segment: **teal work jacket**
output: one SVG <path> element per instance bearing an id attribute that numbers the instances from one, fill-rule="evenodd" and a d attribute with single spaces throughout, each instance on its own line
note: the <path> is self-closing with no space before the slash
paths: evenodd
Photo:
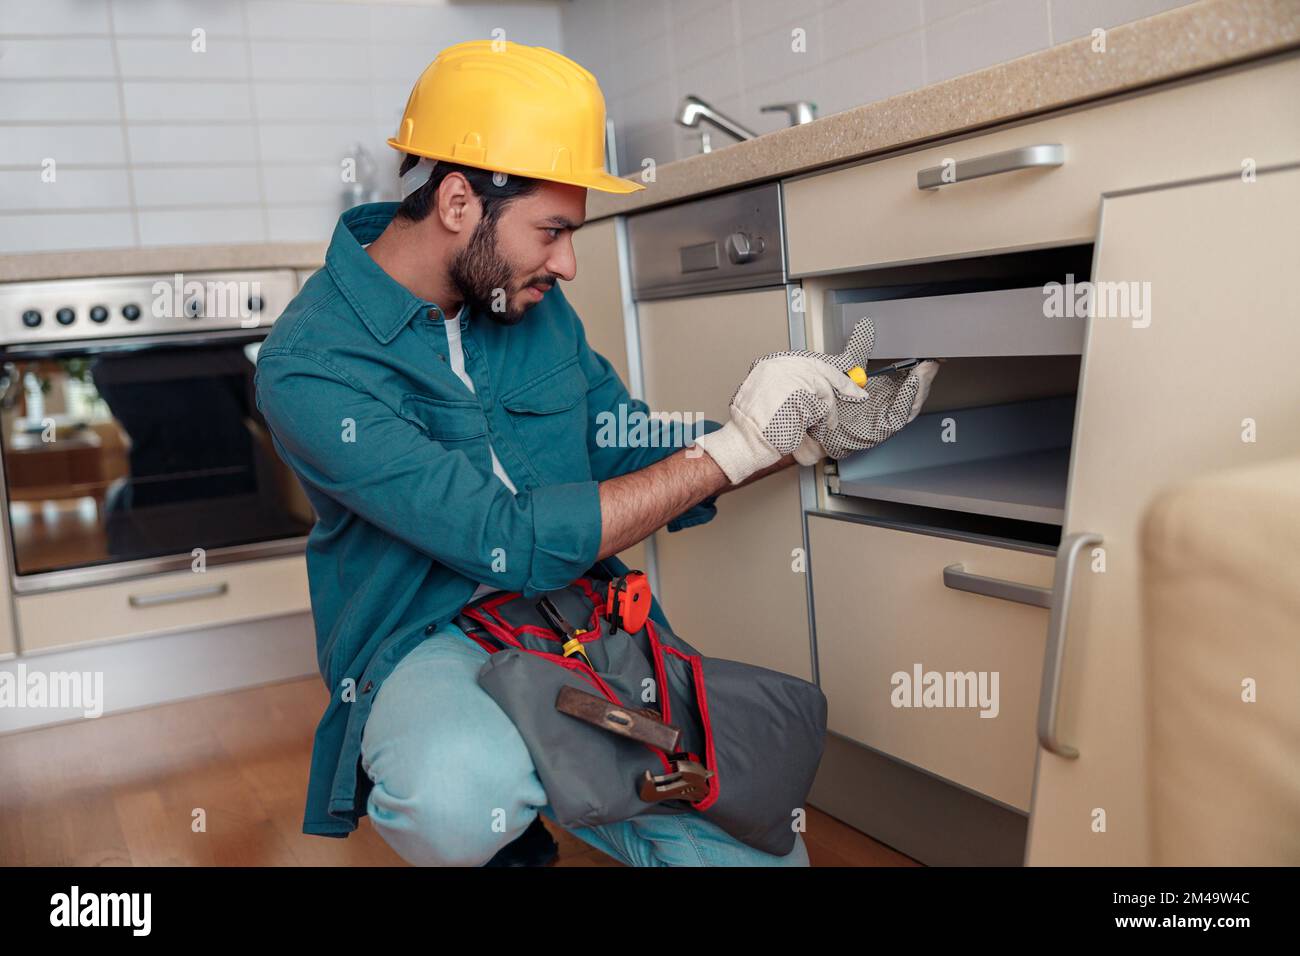
<path id="1" fill-rule="evenodd" d="M 340 217 L 321 270 L 312 275 L 273 326 L 256 356 L 256 400 L 279 454 L 300 480 L 317 516 L 305 547 L 319 668 L 331 697 L 315 733 L 303 828 L 306 833 L 342 837 L 356 828 L 372 784 L 360 766 L 361 732 L 378 689 L 404 655 L 460 611 L 481 582 L 530 596 L 562 587 L 594 566 L 602 534 L 598 482 L 643 468 L 690 440 L 691 434 L 653 420 L 637 441 L 609 440 L 611 422 L 632 423 L 649 408 L 631 398 L 610 363 L 587 344 L 583 324 L 556 283 L 516 326 L 505 327 L 465 307 L 459 316 L 465 365 L 476 391 L 471 392 L 450 367 L 444 313 L 391 279 L 362 248 L 380 235 L 398 209 L 395 202 L 359 205 Z M 717 510 L 712 497 L 678 515 L 667 527 L 671 532 L 711 520 Z M 492 471 L 489 443 L 518 490 L 513 495 Z M 615 573 L 628 570 L 616 557 L 603 563 Z M 696 433 L 714 431 L 720 424 L 705 420 Z M 656 601 L 652 616 L 668 625 Z"/>

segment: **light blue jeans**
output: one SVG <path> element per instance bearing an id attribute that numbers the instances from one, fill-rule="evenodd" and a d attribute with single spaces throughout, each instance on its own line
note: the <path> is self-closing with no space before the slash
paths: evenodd
<path id="1" fill-rule="evenodd" d="M 522 737 L 506 714 L 477 682 L 477 672 L 489 655 L 457 626 L 449 623 L 409 652 L 380 687 L 362 734 L 362 767 L 374 785 L 366 806 L 374 829 L 409 864 L 429 866 L 480 866 L 524 831 L 540 811 L 554 822 L 549 802 Z M 629 866 L 809 866 L 802 835 L 796 834 L 795 848 L 785 856 L 769 855 L 742 843 L 699 814 L 645 815 L 611 824 L 569 828 L 575 836 Z"/>

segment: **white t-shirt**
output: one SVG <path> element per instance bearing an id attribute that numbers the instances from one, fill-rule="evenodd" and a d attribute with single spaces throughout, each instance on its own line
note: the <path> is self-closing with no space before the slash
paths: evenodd
<path id="1" fill-rule="evenodd" d="M 463 309 L 463 304 L 455 316 L 445 320 L 444 324 L 447 332 L 451 368 L 466 385 L 472 393 L 475 391 L 473 383 L 466 370 L 464 361 L 459 320 Z M 517 490 L 489 444 L 489 449 L 494 472 L 512 494 L 517 494 Z"/>
<path id="2" fill-rule="evenodd" d="M 461 340 L 460 317 L 464 305 L 455 315 L 444 320 L 448 339 L 450 366 L 455 373 L 465 384 L 472 393 L 475 391 L 473 383 L 466 370 Z M 517 494 L 517 490 L 511 481 L 489 443 L 493 471 L 512 494 Z M 480 584 L 471 597 L 471 602 L 484 594 L 505 589 L 485 584 Z"/>

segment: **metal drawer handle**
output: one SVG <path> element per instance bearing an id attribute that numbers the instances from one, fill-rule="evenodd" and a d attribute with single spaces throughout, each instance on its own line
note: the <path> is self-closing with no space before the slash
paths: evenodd
<path id="1" fill-rule="evenodd" d="M 1037 733 L 1041 745 L 1050 752 L 1068 759 L 1076 759 L 1079 755 L 1077 748 L 1061 743 L 1057 737 L 1057 714 L 1073 577 L 1078 555 L 1084 548 L 1100 544 L 1103 540 L 1101 535 L 1089 532 L 1082 532 L 1066 536 L 1059 547 L 1055 567 L 1053 591 L 1055 599 L 1051 606 L 1040 694 Z"/>
<path id="2" fill-rule="evenodd" d="M 1040 144 L 953 162 L 948 178 L 944 178 L 945 165 L 941 165 L 920 170 L 917 174 L 917 189 L 930 190 L 954 183 L 1026 168 L 1059 167 L 1065 163 L 1065 150 L 1062 144 Z"/>
<path id="3" fill-rule="evenodd" d="M 176 591 L 156 594 L 142 595 L 129 595 L 128 600 L 131 607 L 147 607 L 180 602 L 225 594 L 228 590 L 228 583 L 221 582 L 216 584 Z"/>
<path id="4" fill-rule="evenodd" d="M 962 564 L 958 563 L 944 567 L 943 576 L 944 585 L 949 588 L 1043 608 L 1050 608 L 1052 604 L 1052 593 L 1051 589 L 979 575 L 965 570 Z"/>

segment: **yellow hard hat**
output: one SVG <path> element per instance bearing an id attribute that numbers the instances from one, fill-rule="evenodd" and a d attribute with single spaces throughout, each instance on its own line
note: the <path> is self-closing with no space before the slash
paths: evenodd
<path id="1" fill-rule="evenodd" d="M 396 136 L 386 142 L 404 153 L 501 172 L 623 194 L 646 188 L 642 185 L 604 171 L 605 102 L 595 77 L 578 63 L 549 49 L 506 41 L 474 40 L 444 48 L 420 76 L 412 90 Z"/>

